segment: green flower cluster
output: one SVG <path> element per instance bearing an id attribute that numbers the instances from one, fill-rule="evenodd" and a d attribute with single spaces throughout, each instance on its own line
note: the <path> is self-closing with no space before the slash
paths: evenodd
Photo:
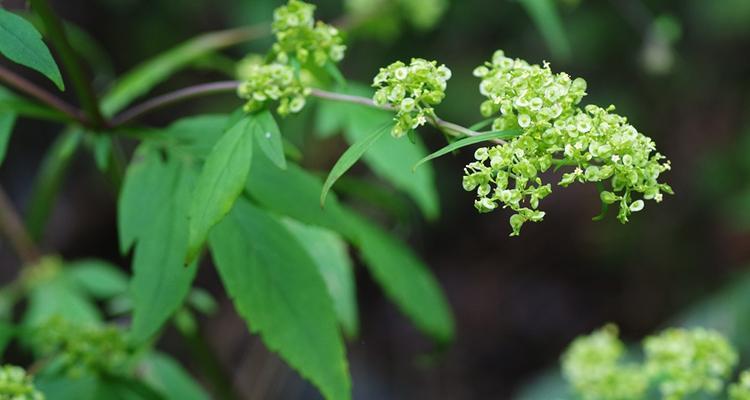
<path id="1" fill-rule="evenodd" d="M 617 327 L 609 325 L 586 336 L 579 337 L 572 342 L 562 357 L 562 373 L 578 396 L 585 400 L 627 400 L 647 398 L 652 386 L 657 387 L 663 400 L 680 400 L 702 394 L 719 394 L 738 360 L 737 353 L 723 336 L 717 332 L 701 328 L 689 329 L 669 329 L 655 336 L 646 338 L 643 343 L 644 363 L 626 362 L 625 345 L 617 338 Z M 731 400 L 750 400 L 750 373 L 743 373 L 740 382 L 730 386 L 729 391 Z"/>
<path id="2" fill-rule="evenodd" d="M 295 75 L 293 68 L 287 65 L 277 63 L 265 64 L 259 63 L 252 59 L 241 64 L 241 74 L 246 77 L 238 88 L 238 96 L 247 100 L 243 110 L 249 113 L 255 112 L 264 108 L 269 101 L 280 101 L 276 111 L 282 116 L 298 112 L 303 108 L 306 102 L 306 97 L 310 92 Z"/>
<path id="3" fill-rule="evenodd" d="M 275 10 L 272 28 L 277 40 L 272 49 L 278 62 L 288 64 L 291 58 L 296 58 L 300 63 L 305 64 L 311 62 L 319 66 L 323 66 L 330 62 L 336 63 L 342 60 L 346 49 L 339 31 L 333 26 L 314 20 L 315 5 L 296 0 L 290 0 L 288 4 Z"/>
<path id="4" fill-rule="evenodd" d="M 315 23 L 314 14 L 315 6 L 298 0 L 290 0 L 287 5 L 275 9 L 272 28 L 277 40 L 272 47 L 272 61 L 268 62 L 260 57 L 247 57 L 238 65 L 238 77 L 244 81 L 238 87 L 238 97 L 248 100 L 243 109 L 249 113 L 261 110 L 271 101 L 279 101 L 277 112 L 283 116 L 301 111 L 310 92 L 307 82 L 304 78 L 309 75 L 306 66 L 324 67 L 343 59 L 345 48 L 340 34 L 336 28 L 319 21 Z"/>
<path id="5" fill-rule="evenodd" d="M 750 371 L 744 371 L 740 374 L 738 382 L 731 384 L 728 389 L 728 396 L 729 400 L 750 400 Z"/>
<path id="6" fill-rule="evenodd" d="M 587 336 L 576 338 L 562 357 L 562 364 L 563 374 L 583 400 L 629 400 L 642 398 L 648 388 L 648 380 L 646 375 L 640 370 L 636 364 L 627 364 L 621 363 L 626 349 L 623 344 L 618 338 L 618 329 L 613 325 L 608 325 Z"/>
<path id="7" fill-rule="evenodd" d="M 0 368 L 0 400 L 44 400 L 45 396 L 40 392 L 36 390 L 30 377 L 23 368 L 11 365 L 5 365 Z"/>
<path id="8" fill-rule="evenodd" d="M 124 333 L 118 328 L 111 326 L 80 326 L 59 318 L 51 318 L 34 332 L 32 339 L 35 350 L 42 356 L 56 356 L 56 364 L 70 376 L 76 377 L 88 372 L 115 372 L 125 368 L 131 354 Z"/>
<path id="9" fill-rule="evenodd" d="M 418 58 L 413 58 L 408 66 L 399 60 L 380 70 L 373 80 L 373 87 L 378 88 L 373 98 L 376 105 L 396 108 L 395 124 L 390 133 L 395 137 L 401 137 L 409 131 L 423 125 L 430 119 L 435 117 L 433 106 L 437 105 L 444 99 L 447 82 L 451 76 L 451 71 L 444 65 L 438 66 L 436 61 L 429 61 Z"/>
<path id="10" fill-rule="evenodd" d="M 723 336 L 717 332 L 700 328 L 690 330 L 678 329 L 669 329 L 658 335 L 647 338 L 644 342 L 644 350 L 646 358 L 645 369 L 652 378 L 659 383 L 659 389 L 664 399 L 671 400 L 678 400 L 687 396 L 703 392 L 717 394 L 722 390 L 725 381 L 730 375 L 738 360 L 737 353 Z"/>
<path id="11" fill-rule="evenodd" d="M 614 105 L 605 109 L 592 105 L 581 108 L 577 105 L 586 94 L 586 82 L 581 78 L 572 79 L 565 73 L 554 74 L 548 66 L 530 65 L 526 61 L 506 57 L 502 51 L 497 51 L 490 62 L 475 69 L 474 74 L 481 78 L 480 92 L 489 99 L 481 103 L 480 110 L 486 117 L 501 113 L 493 122 L 493 130 L 516 130 L 520 134 L 509 141 L 493 147 L 477 149 L 474 161 L 466 166 L 463 181 L 464 190 L 477 192 L 476 209 L 481 212 L 489 212 L 502 205 L 516 212 L 510 219 L 513 235 L 518 235 L 523 224 L 528 221 L 541 221 L 546 213 L 538 209 L 539 201 L 551 193 L 551 185 L 543 183 L 539 175 L 553 167 L 571 166 L 573 170 L 564 174 L 558 184 L 564 187 L 574 182 L 593 182 L 604 188 L 603 183 L 609 182 L 610 189 L 599 192 L 602 202 L 606 204 L 619 203 L 618 219 L 623 223 L 627 222 L 629 215 L 644 208 L 644 200 L 662 201 L 663 193 L 673 194 L 670 185 L 658 182 L 659 174 L 670 169 L 670 163 L 656 151 L 654 142 L 629 124 L 626 118 L 614 113 Z"/>

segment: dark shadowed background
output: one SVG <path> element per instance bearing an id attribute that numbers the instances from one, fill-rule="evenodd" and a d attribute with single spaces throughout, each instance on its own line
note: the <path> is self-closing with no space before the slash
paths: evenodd
<path id="1" fill-rule="evenodd" d="M 560 353 L 573 338 L 611 321 L 619 325 L 624 339 L 634 341 L 667 324 L 696 323 L 717 327 L 729 334 L 746 356 L 750 343 L 749 298 L 750 212 L 750 2 L 746 0 L 587 0 L 558 2 L 570 48 L 569 56 L 546 41 L 535 23 L 517 1 L 452 1 L 434 26 L 418 27 L 405 15 L 366 25 L 350 35 L 348 53 L 340 68 L 350 79 L 368 83 L 379 67 L 409 56 L 440 60 L 453 70 L 445 102 L 437 109 L 442 118 L 468 125 L 480 119 L 478 81 L 470 72 L 498 49 L 536 63 L 551 61 L 553 70 L 583 77 L 589 82 L 587 101 L 605 106 L 611 103 L 641 131 L 652 137 L 674 167 L 665 177 L 677 193 L 633 216 L 629 225 L 618 224 L 613 212 L 603 222 L 592 222 L 600 207 L 595 188 L 581 185 L 555 191 L 545 202 L 545 222 L 525 225 L 521 236 L 512 239 L 504 210 L 481 216 L 473 208 L 473 196 L 461 188 L 462 167 L 471 157 L 471 150 L 435 161 L 442 213 L 437 221 L 425 221 L 407 198 L 392 190 L 396 217 L 384 214 L 381 218 L 393 222 L 438 276 L 457 318 L 457 339 L 448 349 L 434 349 L 383 295 L 363 268 L 356 269 L 362 335 L 348 346 L 355 399 L 505 399 L 525 393 L 530 399 L 545 399 L 537 390 L 556 381 L 552 378 L 540 381 L 536 377 L 555 370 Z M 92 80 L 99 90 L 106 88 L 113 76 L 201 32 L 266 22 L 279 1 L 232 0 L 53 0 L 57 12 L 91 34 L 103 48 L 102 68 Z M 43 248 L 70 258 L 99 256 L 128 269 L 129 261 L 118 255 L 114 193 L 88 153 L 80 152 L 67 176 L 43 240 Z M 201 329 L 243 399 L 309 399 L 320 395 L 252 337 L 224 294 L 214 270 L 203 265 L 196 283 L 216 296 L 221 306 L 217 314 L 201 318 Z M 59 133 L 57 125 L 20 120 L 5 163 L 0 170 L 0 182 L 20 209 L 27 207 L 32 183 L 44 152 Z M 304 116 L 290 117 L 284 132 L 304 144 L 304 166 L 324 172 L 347 146 L 340 138 L 316 140 Z M 239 104 L 231 94 L 193 101 L 149 115 L 146 122 L 161 127 L 176 118 L 206 111 L 228 112 Z M 212 60 L 181 73 L 153 91 L 158 94 L 196 83 L 225 79 L 216 68 L 223 60 Z M 202 380 L 196 349 L 168 331 L 160 346 L 180 359 Z M 8 247 L 0 242 L 0 279 L 12 280 L 19 263 Z M 319 1 L 318 17 L 332 22 L 347 12 L 340 0 Z M 265 51 L 270 41 L 262 40 L 224 52 L 235 60 L 252 51 Z M 428 128 L 419 132 L 433 150 L 444 144 L 437 132 Z M 378 179 L 360 165 L 353 174 L 370 179 Z M 427 13 L 436 1 L 425 1 L 414 13 Z M 21 1 L 5 0 L 5 7 L 24 7 Z"/>

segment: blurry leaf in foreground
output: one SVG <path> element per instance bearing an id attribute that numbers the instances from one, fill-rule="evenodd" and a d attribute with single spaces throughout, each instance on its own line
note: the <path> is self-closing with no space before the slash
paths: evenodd
<path id="1" fill-rule="evenodd" d="M 563 59 L 569 59 L 571 56 L 571 47 L 566 34 L 564 28 L 555 0 L 519 0 L 520 4 L 524 7 L 538 29 L 544 38 L 552 54 Z"/>

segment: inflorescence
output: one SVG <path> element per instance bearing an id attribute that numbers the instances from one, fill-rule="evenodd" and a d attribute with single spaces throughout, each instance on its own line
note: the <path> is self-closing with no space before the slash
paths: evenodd
<path id="1" fill-rule="evenodd" d="M 418 58 L 413 58 L 408 66 L 399 60 L 380 70 L 373 80 L 373 85 L 377 90 L 373 98 L 376 105 L 383 107 L 393 107 L 396 111 L 395 124 L 390 133 L 395 137 L 401 137 L 411 130 L 423 125 L 429 120 L 435 118 L 434 106 L 440 104 L 444 98 L 447 82 L 451 76 L 451 71 L 444 65 L 438 66 L 436 61 L 429 61 Z"/>
<path id="2" fill-rule="evenodd" d="M 238 89 L 238 96 L 247 100 L 244 110 L 250 113 L 264 108 L 269 101 L 279 101 L 277 110 L 280 116 L 298 112 L 303 108 L 310 90 L 301 77 L 308 67 L 318 68 L 332 66 L 343 59 L 345 48 L 340 32 L 333 26 L 314 20 L 315 5 L 296 0 L 290 0 L 287 5 L 275 9 L 272 30 L 276 37 L 276 41 L 271 50 L 270 62 L 251 58 L 240 66 L 243 82 Z"/>
<path id="3" fill-rule="evenodd" d="M 463 186 L 468 191 L 477 191 L 475 206 L 479 212 L 489 212 L 501 206 L 511 208 L 515 213 L 510 219 L 513 235 L 518 235 L 525 221 L 541 221 L 546 213 L 538 209 L 539 201 L 551 193 L 551 185 L 543 182 L 539 175 L 552 167 L 571 166 L 574 170 L 564 174 L 558 184 L 564 187 L 576 182 L 590 182 L 601 185 L 600 198 L 604 204 L 619 203 L 618 219 L 623 223 L 627 222 L 629 215 L 644 208 L 644 200 L 662 201 L 663 193 L 673 194 L 669 185 L 658 182 L 659 174 L 670 169 L 670 164 L 655 148 L 654 142 L 629 124 L 626 118 L 614 113 L 614 105 L 605 109 L 592 105 L 581 108 L 578 105 L 586 94 L 586 82 L 580 78 L 573 79 L 565 73 L 553 73 L 546 62 L 543 66 L 528 64 L 525 60 L 507 58 L 499 49 L 489 62 L 475 69 L 474 74 L 481 79 L 480 93 L 488 99 L 480 105 L 481 114 L 490 117 L 499 114 L 493 122 L 493 130 L 517 130 L 519 135 L 500 145 L 480 148 L 474 153 L 476 161 L 466 165 Z M 605 182 L 609 182 L 609 188 L 603 188 Z"/>
<path id="4" fill-rule="evenodd" d="M 625 346 L 617 337 L 617 328 L 611 324 L 586 336 L 579 337 L 572 342 L 562 357 L 562 372 L 576 393 L 584 400 L 619 400 L 648 398 L 649 387 L 656 387 L 664 400 L 678 400 L 701 394 L 718 394 L 723 390 L 725 380 L 729 378 L 738 360 L 737 352 L 720 333 L 702 328 L 686 329 L 669 329 L 657 335 L 646 338 L 643 342 L 643 351 L 645 359 L 642 363 L 627 360 Z M 742 400 L 750 398 L 750 375 L 745 371 L 737 384 L 730 385 L 728 390 L 731 400 Z"/>
<path id="5" fill-rule="evenodd" d="M 32 379 L 23 368 L 11 365 L 5 365 L 0 368 L 0 399 L 25 400 L 44 400 L 45 396 L 41 392 L 37 391 L 33 384 Z"/>

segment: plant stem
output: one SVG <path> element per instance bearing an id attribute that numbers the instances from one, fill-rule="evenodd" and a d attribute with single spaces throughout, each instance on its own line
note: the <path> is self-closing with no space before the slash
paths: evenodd
<path id="1" fill-rule="evenodd" d="M 197 85 L 185 88 L 150 99 L 127 110 L 115 117 L 112 121 L 112 126 L 117 127 L 130 122 L 144 115 L 161 108 L 190 99 L 203 96 L 236 91 L 241 82 L 237 81 L 222 81 Z M 396 110 L 388 106 L 377 106 L 372 99 L 364 97 L 327 91 L 313 88 L 310 95 L 319 98 L 328 100 L 352 103 L 391 111 Z M 436 117 L 429 120 L 431 124 L 453 136 L 476 136 L 482 133 Z"/>
<path id="2" fill-rule="evenodd" d="M 0 80 L 22 92 L 59 111 L 72 119 L 86 125 L 90 124 L 88 120 L 79 110 L 42 88 L 29 81 L 0 64 Z"/>
<path id="3" fill-rule="evenodd" d="M 92 123 L 98 127 L 105 127 L 106 123 L 100 111 L 98 101 L 95 95 L 89 79 L 85 76 L 84 71 L 78 59 L 68 40 L 62 25 L 47 0 L 30 0 L 33 9 L 37 12 L 43 23 L 48 34 L 47 37 L 52 41 L 71 80 L 77 96 L 82 106 Z"/>
<path id="4" fill-rule="evenodd" d="M 197 85 L 181 89 L 162 95 L 155 97 L 126 110 L 111 120 L 111 125 L 115 127 L 123 125 L 151 112 L 176 103 L 197 97 L 236 91 L 239 84 L 237 81 L 223 81 Z"/>
<path id="5" fill-rule="evenodd" d="M 18 214 L 14 208 L 4 190 L 0 187 L 0 230 L 8 239 L 10 243 L 23 263 L 29 265 L 37 262 L 41 254 L 27 232 Z"/>

